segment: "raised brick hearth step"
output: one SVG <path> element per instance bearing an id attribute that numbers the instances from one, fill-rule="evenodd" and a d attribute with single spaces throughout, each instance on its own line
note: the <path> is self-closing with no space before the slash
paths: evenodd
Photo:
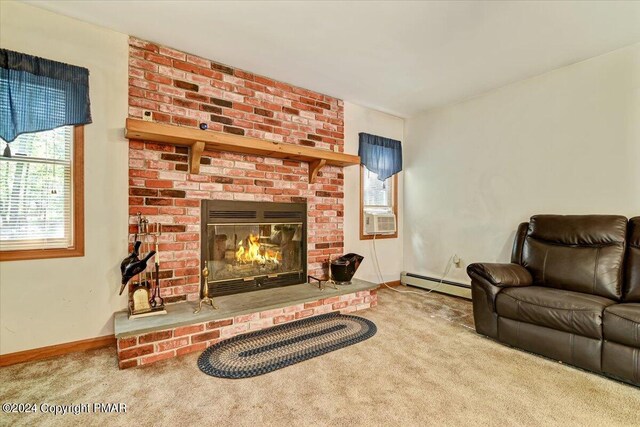
<path id="1" fill-rule="evenodd" d="M 122 369 L 155 362 L 195 351 L 201 351 L 223 339 L 244 333 L 261 329 L 307 317 L 335 311 L 350 313 L 377 305 L 377 284 L 355 279 L 352 284 L 334 289 L 328 288 L 322 291 L 312 284 L 304 284 L 266 290 L 219 297 L 215 299 L 218 311 L 205 307 L 199 314 L 193 314 L 195 303 L 185 302 L 169 305 L 165 315 L 133 319 L 128 319 L 126 311 L 116 312 L 114 322 L 118 353 L 119 367 Z"/>

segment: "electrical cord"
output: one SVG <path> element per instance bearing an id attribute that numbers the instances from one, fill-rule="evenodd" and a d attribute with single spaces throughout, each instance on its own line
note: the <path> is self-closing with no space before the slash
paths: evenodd
<path id="1" fill-rule="evenodd" d="M 444 271 L 439 281 L 438 285 L 426 292 L 422 292 L 410 291 L 407 290 L 403 291 L 395 289 L 387 284 L 383 277 L 381 270 L 377 253 L 376 244 L 376 233 L 374 233 L 372 241 L 373 245 L 374 258 L 374 262 L 381 285 L 382 284 L 391 290 L 400 293 L 410 293 L 425 296 L 438 289 L 443 285 L 443 281 L 449 273 L 452 265 L 453 260 L 456 255 L 457 254 L 453 254 L 449 259 L 446 266 Z M 405 287 L 407 286 L 403 284 Z"/>
<path id="2" fill-rule="evenodd" d="M 390 286 L 384 280 L 379 263 L 375 242 L 376 238 L 376 234 L 373 234 L 372 243 L 373 241 L 374 262 L 380 282 L 383 285 L 392 291 L 404 294 L 414 294 L 422 296 L 425 296 L 438 289 L 442 286 L 444 280 L 449 273 L 454 259 L 457 255 L 455 253 L 450 257 L 443 273 L 439 281 L 438 285 L 426 292 L 407 291 L 409 290 L 402 291 Z M 433 313 L 431 317 L 438 317 L 447 321 L 454 323 L 471 330 L 475 330 L 476 329 L 455 320 L 461 320 L 461 317 L 453 319 L 442 316 Z M 404 283 L 403 286 L 408 287 Z"/>

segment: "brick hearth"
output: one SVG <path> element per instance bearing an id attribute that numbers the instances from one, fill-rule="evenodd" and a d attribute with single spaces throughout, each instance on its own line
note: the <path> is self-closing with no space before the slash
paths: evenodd
<path id="1" fill-rule="evenodd" d="M 137 211 L 147 216 L 150 222 L 162 222 L 164 227 L 160 249 L 162 294 L 167 302 L 198 299 L 200 277 L 200 203 L 202 199 L 289 202 L 308 202 L 308 273 L 318 275 L 328 254 L 343 253 L 343 192 L 344 176 L 340 167 L 325 167 L 319 172 L 316 184 L 309 184 L 307 163 L 231 153 L 204 152 L 201 161 L 200 175 L 188 174 L 188 148 L 138 141 L 129 141 L 129 213 L 133 225 Z M 129 117 L 142 118 L 144 109 L 152 111 L 154 121 L 196 128 L 203 121 L 212 130 L 343 152 L 344 145 L 343 134 L 343 104 L 341 100 L 135 38 L 130 38 L 129 81 Z"/>
<path id="2" fill-rule="evenodd" d="M 275 325 L 330 312 L 350 313 L 378 305 L 376 285 L 355 279 L 353 285 L 344 286 L 337 290 L 328 289 L 321 291 L 309 284 L 302 284 L 291 287 L 261 291 L 255 293 L 222 297 L 216 300 L 221 309 L 215 310 L 205 307 L 200 315 L 193 315 L 194 304 L 186 302 L 172 305 L 168 308 L 169 314 L 150 318 L 128 320 L 126 312 L 116 313 L 115 324 L 119 367 L 123 369 L 147 364 L 193 352 L 200 351 L 224 339 L 248 332 L 264 329 Z M 292 303 L 273 304 L 268 295 L 292 293 Z M 255 309 L 247 309 L 242 302 L 238 302 L 239 298 L 259 300 Z M 229 308 L 229 298 L 235 298 L 235 306 L 240 308 Z M 301 300 L 300 293 L 307 296 Z M 256 299 L 258 293 L 263 294 Z"/>

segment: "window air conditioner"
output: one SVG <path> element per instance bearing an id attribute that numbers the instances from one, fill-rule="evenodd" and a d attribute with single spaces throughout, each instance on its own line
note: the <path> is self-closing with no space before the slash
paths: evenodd
<path id="1" fill-rule="evenodd" d="M 394 213 L 381 213 L 365 212 L 365 234 L 373 235 L 374 234 L 392 234 L 396 232 L 396 218 Z"/>

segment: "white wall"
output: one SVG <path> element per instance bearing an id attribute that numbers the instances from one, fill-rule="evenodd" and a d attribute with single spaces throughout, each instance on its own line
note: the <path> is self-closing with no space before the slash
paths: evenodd
<path id="1" fill-rule="evenodd" d="M 359 232 L 360 186 L 360 170 L 358 166 L 344 167 L 345 182 L 344 245 L 345 253 L 354 252 L 363 255 L 365 258 L 355 277 L 377 283 L 381 283 L 374 262 L 373 244 L 371 240 L 360 240 Z M 345 128 L 345 152 L 357 155 L 359 142 L 358 133 L 365 132 L 403 141 L 404 123 L 403 119 L 353 104 L 345 101 L 344 106 Z M 392 281 L 399 280 L 402 269 L 403 231 L 403 222 L 402 218 L 403 206 L 403 171 L 399 175 L 399 192 L 398 196 L 399 212 L 398 237 L 393 239 L 380 239 L 375 242 L 381 269 L 384 281 Z"/>
<path id="2" fill-rule="evenodd" d="M 640 215 L 640 44 L 628 47 L 501 88 L 467 101 L 428 112 L 407 120 L 405 152 L 405 210 L 404 267 L 407 271 L 437 276 L 441 274 L 450 255 L 456 251 L 465 264 L 478 261 L 508 261 L 515 230 L 519 223 L 538 213 L 579 214 L 598 213 L 605 214 Z M 451 271 L 450 279 L 468 283 L 464 268 Z"/>
<path id="3" fill-rule="evenodd" d="M 0 263 L 0 353 L 4 354 L 22 350 L 106 335 L 113 333 L 112 313 L 125 307 L 127 297 L 117 295 L 119 279 L 119 264 L 127 244 L 127 193 L 128 189 L 127 142 L 122 135 L 127 112 L 127 71 L 128 51 L 127 36 L 23 4 L 1 1 L 0 6 L 0 41 L 1 47 L 88 68 L 90 72 L 90 92 L 93 122 L 85 127 L 85 256 L 81 258 L 7 262 Z"/>

